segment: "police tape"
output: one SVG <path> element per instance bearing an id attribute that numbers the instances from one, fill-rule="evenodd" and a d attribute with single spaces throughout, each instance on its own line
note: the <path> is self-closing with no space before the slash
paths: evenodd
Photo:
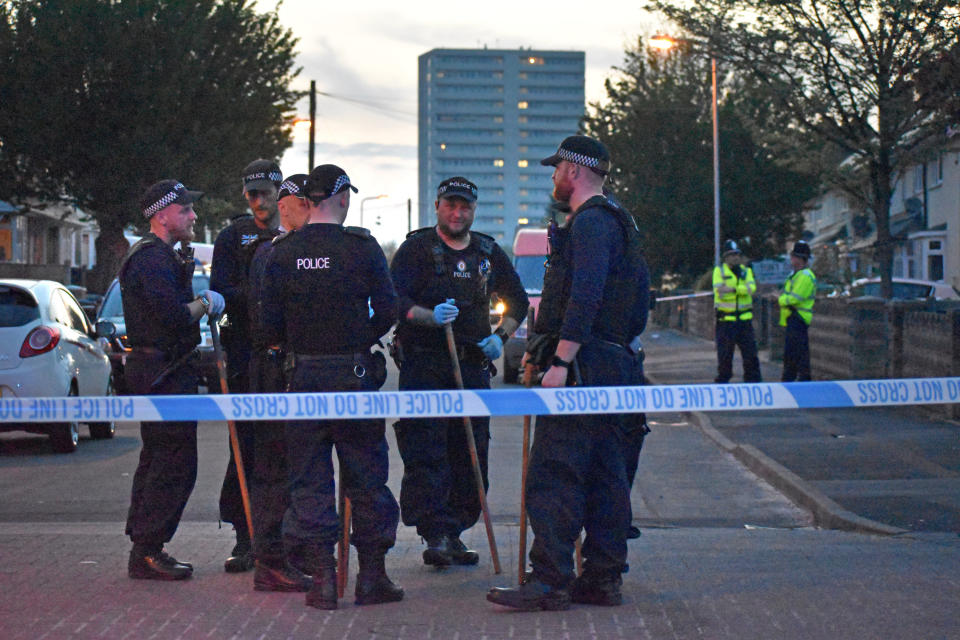
<path id="1" fill-rule="evenodd" d="M 898 406 L 960 402 L 960 377 L 788 383 L 658 385 L 625 387 L 581 387 L 480 390 L 447 390 L 315 393 L 286 393 L 112 397 L 0 398 L 0 422 L 189 421 L 223 421 L 412 418 L 478 416 L 602 414 L 692 411 L 712 412 Z"/>

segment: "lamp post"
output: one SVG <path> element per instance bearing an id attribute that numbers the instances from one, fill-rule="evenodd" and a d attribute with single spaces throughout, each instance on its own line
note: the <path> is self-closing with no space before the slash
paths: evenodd
<path id="1" fill-rule="evenodd" d="M 380 195 L 366 197 L 361 199 L 360 208 L 360 227 L 363 227 L 363 215 L 364 205 L 366 201 L 373 200 L 383 199 L 388 197 L 385 193 Z"/>
<path id="2" fill-rule="evenodd" d="M 718 120 L 717 58 L 711 54 L 712 108 L 713 165 L 714 209 L 714 265 L 720 265 L 720 194 L 719 171 L 719 143 Z M 656 35 L 649 39 L 650 46 L 661 51 L 666 51 L 683 42 L 687 41 L 665 35 Z"/>

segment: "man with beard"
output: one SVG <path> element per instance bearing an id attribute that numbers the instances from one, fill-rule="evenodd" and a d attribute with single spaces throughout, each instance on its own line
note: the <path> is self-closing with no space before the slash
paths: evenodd
<path id="1" fill-rule="evenodd" d="M 243 194 L 253 214 L 236 217 L 218 236 L 215 242 L 211 270 L 211 288 L 224 296 L 229 325 L 223 328 L 222 337 L 227 359 L 228 386 L 231 393 L 244 393 L 248 391 L 248 377 L 251 349 L 247 303 L 249 283 L 249 269 L 258 238 L 270 239 L 278 235 L 277 192 L 283 178 L 278 165 L 270 160 L 258 159 L 247 165 L 242 174 Z M 236 536 L 236 543 L 224 566 L 227 572 L 243 572 L 253 568 L 250 534 L 247 528 L 232 447 L 221 491 L 219 506 L 221 519 L 234 525 Z M 237 422 L 237 432 L 244 469 L 252 469 L 254 465 L 254 428 L 250 422 Z"/>
<path id="2" fill-rule="evenodd" d="M 554 168 L 554 198 L 572 209 L 569 227 L 552 229 L 550 254 L 537 321 L 537 333 L 556 333 L 557 343 L 536 363 L 546 370 L 541 383 L 545 387 L 642 385 L 642 360 L 632 340 L 645 329 L 649 300 L 649 279 L 636 224 L 629 213 L 603 195 L 602 187 L 610 168 L 609 154 L 602 143 L 584 135 L 565 138 L 555 154 L 540 162 Z M 626 539 L 631 515 L 626 466 L 627 444 L 646 423 L 642 414 L 602 415 L 539 416 L 527 474 L 526 503 L 535 538 L 529 556 L 533 571 L 519 588 L 494 588 L 486 595 L 490 602 L 524 610 L 565 610 L 573 602 L 611 606 L 621 604 L 621 573 L 627 561 Z M 575 578 L 573 556 L 575 542 L 583 528 L 587 533 L 582 549 L 584 564 L 582 575 Z"/>
<path id="3" fill-rule="evenodd" d="M 150 231 L 130 249 L 118 270 L 127 332 L 131 350 L 126 358 L 125 377 L 129 393 L 135 395 L 173 395 L 196 394 L 198 382 L 196 345 L 200 342 L 199 320 L 205 313 L 215 317 L 224 311 L 224 299 L 219 293 L 207 290 L 194 297 L 192 286 L 194 264 L 191 252 L 182 250 L 192 239 L 196 216 L 192 205 L 204 194 L 188 190 L 177 180 L 163 180 L 150 187 L 141 199 L 141 211 L 150 224 Z M 134 475 L 126 531 L 133 543 L 128 562 L 128 576 L 135 579 L 179 580 L 192 576 L 192 564 L 177 561 L 162 549 L 173 536 L 195 483 L 197 471 L 197 438 L 195 421 L 157 422 L 143 421 L 141 425 L 142 447 L 138 466 Z M 181 252 L 175 251 L 172 246 L 181 242 Z"/>
<path id="4" fill-rule="evenodd" d="M 439 184 L 436 203 L 437 226 L 412 231 L 396 253 L 390 268 L 400 301 L 397 337 L 402 353 L 399 390 L 454 389 L 456 385 L 443 327 L 452 323 L 464 387 L 488 389 L 493 360 L 500 356 L 503 345 L 525 316 L 529 302 L 523 285 L 505 253 L 490 236 L 471 231 L 477 206 L 477 187 L 464 177 L 450 177 Z M 425 418 L 399 420 L 395 425 L 398 448 L 404 463 L 400 501 L 403 523 L 415 527 L 428 546 L 423 555 L 424 564 L 441 567 L 453 564 L 474 565 L 480 558 L 461 541 L 460 534 L 478 521 L 481 509 L 462 419 Z M 487 484 L 487 456 L 489 440 L 489 417 L 471 418 L 485 488 Z M 507 312 L 491 335 L 489 317 L 490 296 L 495 292 L 506 304 Z"/>

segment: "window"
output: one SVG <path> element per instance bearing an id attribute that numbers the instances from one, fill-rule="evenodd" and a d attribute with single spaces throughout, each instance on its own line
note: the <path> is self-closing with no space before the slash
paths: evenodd
<path id="1" fill-rule="evenodd" d="M 524 159 L 518 160 L 518 164 L 517 162 L 518 167 L 522 168 L 526 168 L 528 165 L 528 160 Z"/>
<path id="2" fill-rule="evenodd" d="M 919 165 L 914 168 L 913 191 L 914 195 L 923 192 L 923 165 Z"/>
<path id="3" fill-rule="evenodd" d="M 529 108 L 529 103 L 526 101 L 519 101 L 517 107 L 518 105 L 518 109 L 524 110 Z"/>
<path id="4" fill-rule="evenodd" d="M 498 167 L 503 167 L 504 165 L 504 160 L 502 159 L 494 159 L 493 162 L 493 166 Z"/>
<path id="5" fill-rule="evenodd" d="M 529 56 L 521 60 L 529 65 L 540 66 L 544 65 L 544 58 L 539 56 Z"/>

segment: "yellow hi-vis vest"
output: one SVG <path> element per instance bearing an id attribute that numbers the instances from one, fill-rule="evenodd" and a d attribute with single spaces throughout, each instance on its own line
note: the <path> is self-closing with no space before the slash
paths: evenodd
<path id="1" fill-rule="evenodd" d="M 752 269 L 746 266 L 742 266 L 743 277 L 739 279 L 729 265 L 724 263 L 714 268 L 713 275 L 714 302 L 718 315 L 718 319 L 722 321 L 752 320 L 752 294 L 757 290 Z M 723 285 L 733 290 L 722 293 L 718 290 Z"/>
<path id="2" fill-rule="evenodd" d="M 808 267 L 794 272 L 785 282 L 783 294 L 779 296 L 778 301 L 780 308 L 780 315 L 779 322 L 780 326 L 786 326 L 788 318 L 791 312 L 796 312 L 807 325 L 811 324 L 816 287 L 816 277 Z"/>

